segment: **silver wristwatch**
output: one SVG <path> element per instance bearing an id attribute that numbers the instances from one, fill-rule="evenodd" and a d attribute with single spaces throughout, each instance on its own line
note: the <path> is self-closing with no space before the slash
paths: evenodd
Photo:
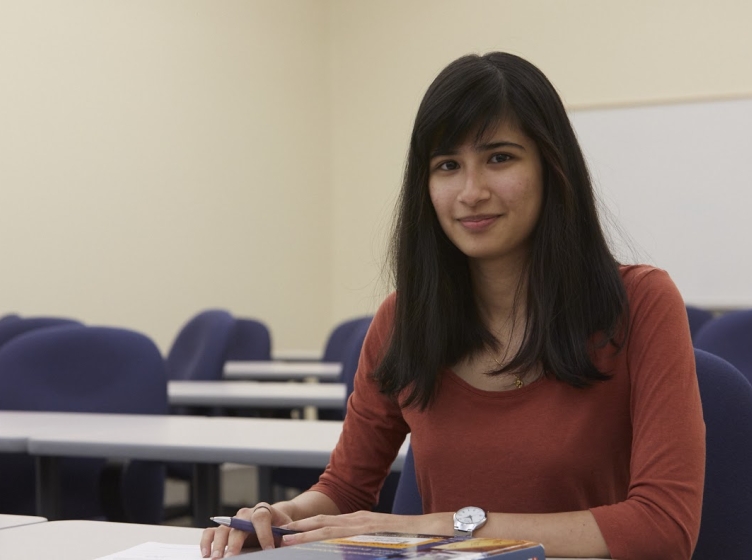
<path id="1" fill-rule="evenodd" d="M 481 508 L 473 506 L 467 506 L 459 510 L 455 513 L 453 518 L 454 524 L 454 536 L 472 536 L 474 531 L 485 524 L 487 520 L 487 512 Z"/>

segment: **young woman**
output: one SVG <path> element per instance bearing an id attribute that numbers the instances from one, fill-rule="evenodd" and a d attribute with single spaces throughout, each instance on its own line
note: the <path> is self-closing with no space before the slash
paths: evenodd
<path id="1" fill-rule="evenodd" d="M 540 70 L 521 58 L 503 53 L 461 57 L 444 69 L 429 88 L 416 116 L 393 242 L 396 291 L 379 308 L 364 344 L 342 436 L 319 483 L 293 500 L 241 510 L 237 515 L 253 521 L 261 547 L 273 547 L 270 524 L 304 531 L 284 538 L 283 545 L 374 531 L 452 534 L 456 531 L 483 536 L 527 539 L 544 543 L 548 556 L 613 557 L 623 560 L 689 559 L 699 530 L 704 470 L 704 426 L 684 303 L 666 272 L 646 266 L 620 266 L 611 254 L 598 221 L 593 191 L 584 159 L 559 96 Z M 409 432 L 425 515 L 401 516 L 370 512 L 391 464 Z M 239 553 L 249 534 L 223 528 L 205 530 L 201 543 L 203 556 Z M 463 525 L 454 513 L 466 506 L 477 506 Z"/>

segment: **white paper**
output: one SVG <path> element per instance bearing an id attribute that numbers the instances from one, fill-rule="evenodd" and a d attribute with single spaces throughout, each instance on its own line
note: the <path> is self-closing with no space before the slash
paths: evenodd
<path id="1" fill-rule="evenodd" d="M 198 544 L 172 544 L 153 542 L 146 542 L 126 550 L 98 558 L 97 560 L 202 560 L 202 558 Z"/>

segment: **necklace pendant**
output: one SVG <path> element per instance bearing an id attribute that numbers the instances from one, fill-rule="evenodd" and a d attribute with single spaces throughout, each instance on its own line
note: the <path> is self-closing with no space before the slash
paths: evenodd
<path id="1" fill-rule="evenodd" d="M 515 380 L 514 382 L 517 389 L 519 389 L 523 387 L 524 386 L 524 382 L 522 380 L 519 376 L 520 375 L 515 375 Z"/>

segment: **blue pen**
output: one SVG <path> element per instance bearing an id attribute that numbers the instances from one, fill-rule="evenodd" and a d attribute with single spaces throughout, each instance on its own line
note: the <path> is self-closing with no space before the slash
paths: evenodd
<path id="1" fill-rule="evenodd" d="M 248 532 L 255 533 L 255 528 L 251 522 L 241 518 L 218 516 L 209 518 L 216 523 L 222 525 Z M 299 531 L 272 526 L 271 528 L 273 535 L 282 535 L 298 533 Z"/>

